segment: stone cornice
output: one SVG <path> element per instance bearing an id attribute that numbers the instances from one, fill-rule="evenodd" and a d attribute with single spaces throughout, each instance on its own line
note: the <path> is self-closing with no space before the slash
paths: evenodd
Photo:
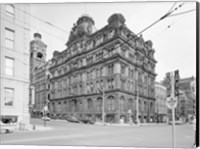
<path id="1" fill-rule="evenodd" d="M 92 94 L 87 94 L 75 95 L 63 97 L 60 98 L 50 99 L 51 102 L 55 101 L 66 100 L 74 99 L 79 98 L 85 98 L 93 96 L 102 96 L 102 93 L 90 93 Z M 105 91 L 105 94 L 113 93 L 117 93 L 121 92 L 119 93 L 124 93 L 129 95 L 136 96 L 136 93 L 130 92 L 131 91 L 127 91 L 120 89 L 112 89 L 114 90 L 109 90 Z M 151 100 L 155 100 L 156 99 L 152 97 L 148 97 L 143 95 L 139 95 L 139 97 L 146 98 Z"/>

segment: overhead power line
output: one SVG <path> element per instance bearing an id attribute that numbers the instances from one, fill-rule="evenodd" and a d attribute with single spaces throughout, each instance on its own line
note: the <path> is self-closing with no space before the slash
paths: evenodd
<path id="1" fill-rule="evenodd" d="M 132 47 L 132 45 L 128 42 L 133 39 L 147 30 L 159 22 L 170 16 L 172 13 L 176 11 L 184 5 L 184 3 L 183 3 L 181 4 L 180 5 L 176 7 L 172 10 L 169 12 L 168 12 L 160 18 L 148 26 L 138 33 L 132 37 L 130 38 L 126 41 L 125 41 L 118 46 L 114 48 L 110 49 L 110 52 L 111 52 L 117 49 L 123 45 L 127 43 L 129 45 Z M 101 57 L 104 57 L 109 54 L 109 52 L 107 53 L 106 53 Z M 95 59 L 97 60 L 92 62 L 95 63 L 97 61 L 99 61 L 99 59 Z"/>
<path id="2" fill-rule="evenodd" d="M 14 19 L 25 24 L 29 27 L 26 28 L 31 29 L 29 28 L 35 29 L 39 29 L 45 33 L 55 38 L 55 39 L 59 39 L 58 40 L 66 42 L 66 40 L 60 37 L 56 36 L 55 35 L 50 33 L 43 29 L 37 27 L 33 25 L 27 23 L 19 19 L 16 18 Z M 9 19 L 1 18 L 2 19 L 8 22 L 12 23 L 14 22 L 7 20 Z M 14 24 L 22 28 L 26 27 L 25 26 L 17 24 Z M 1 13 L 4 14 L 6 13 Z"/>
<path id="3" fill-rule="evenodd" d="M 186 11 L 174 14 L 169 16 L 170 17 L 181 15 L 188 13 L 189 13 L 196 10 L 197 9 L 193 9 Z"/>
<path id="4" fill-rule="evenodd" d="M 62 29 L 62 28 L 57 26 L 50 22 L 36 16 L 30 13 L 29 13 L 26 11 L 15 7 L 15 9 L 16 9 L 20 11 L 25 13 L 26 14 L 27 14 L 32 17 L 46 24 L 59 30 L 66 33 L 70 33 L 65 30 L 66 29 Z"/>
<path id="5" fill-rule="evenodd" d="M 171 27 L 183 18 L 185 17 L 183 16 L 182 16 L 183 14 L 188 13 L 196 10 L 194 9 L 186 11 L 183 13 L 184 12 L 180 13 L 177 13 L 169 16 L 169 17 L 173 16 L 171 17 L 181 15 L 182 17 L 181 17 L 177 19 L 173 22 L 169 24 L 159 33 L 153 37 L 153 40 L 157 39 L 161 34 L 162 36 L 162 32 L 163 33 L 171 28 L 173 28 Z"/>
<path id="6" fill-rule="evenodd" d="M 168 12 L 169 12 L 173 9 L 177 2 L 178 1 L 176 1 L 169 10 Z"/>

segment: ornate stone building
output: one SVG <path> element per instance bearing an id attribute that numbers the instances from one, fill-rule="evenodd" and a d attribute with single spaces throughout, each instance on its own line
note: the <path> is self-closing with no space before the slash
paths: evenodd
<path id="1" fill-rule="evenodd" d="M 102 115 L 102 106 L 103 98 L 102 90 L 105 91 L 104 99 L 105 103 L 105 118 L 106 122 L 119 122 L 120 119 L 124 119 L 125 122 L 128 122 L 130 114 L 134 122 L 136 118 L 136 96 L 138 91 L 139 98 L 138 102 L 139 110 L 139 118 L 141 122 L 147 121 L 148 122 L 150 118 L 154 121 L 155 105 L 155 67 L 156 61 L 154 58 L 154 51 L 151 41 L 144 41 L 143 36 L 138 37 L 129 29 L 125 26 L 125 18 L 120 14 L 114 14 L 108 18 L 108 24 L 100 30 L 94 31 L 94 20 L 88 16 L 83 16 L 79 18 L 72 28 L 67 44 L 67 49 L 61 52 L 55 51 L 52 60 L 52 64 L 49 69 L 52 76 L 50 80 L 50 112 L 63 116 L 68 115 L 73 115 L 84 118 L 91 119 L 95 121 L 101 121 Z"/>

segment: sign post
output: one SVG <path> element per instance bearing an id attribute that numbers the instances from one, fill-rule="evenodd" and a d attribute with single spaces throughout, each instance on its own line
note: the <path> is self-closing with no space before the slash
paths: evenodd
<path id="1" fill-rule="evenodd" d="M 177 102 L 177 97 L 179 93 L 178 90 L 179 74 L 178 70 L 176 70 L 174 74 L 176 75 L 173 75 L 173 72 L 169 73 L 166 74 L 166 76 L 168 80 L 167 95 L 167 99 L 166 104 L 168 108 L 172 110 L 172 143 L 174 149 L 176 145 L 175 142 L 176 144 L 175 129 L 175 109 L 177 105 L 178 101 Z"/>
<path id="2" fill-rule="evenodd" d="M 43 108 L 43 113 L 44 123 L 44 127 L 46 127 L 46 117 L 48 109 L 48 106 L 46 104 Z"/>

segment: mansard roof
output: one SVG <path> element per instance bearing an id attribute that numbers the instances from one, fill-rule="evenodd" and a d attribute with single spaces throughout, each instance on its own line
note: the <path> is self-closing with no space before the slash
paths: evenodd
<path id="1" fill-rule="evenodd" d="M 149 40 L 145 41 L 142 36 L 138 36 L 134 33 L 127 27 L 125 23 L 125 19 L 123 15 L 118 13 L 115 13 L 108 18 L 108 24 L 103 27 L 95 32 L 92 33 L 87 35 L 87 36 L 78 37 L 78 35 L 75 30 L 77 29 L 75 29 L 80 22 L 80 20 L 89 19 L 93 20 L 90 16 L 86 15 L 81 16 L 78 20 L 76 25 L 75 23 L 73 27 L 71 33 L 72 31 L 73 38 L 70 42 L 68 39 L 69 45 L 67 42 L 67 48 L 61 52 L 56 51 L 53 55 L 55 56 L 53 57 L 58 57 L 62 56 L 65 52 L 69 50 L 74 43 L 84 40 L 87 42 L 89 40 L 95 40 L 97 36 L 106 34 L 106 32 L 108 32 L 113 29 L 123 37 L 134 42 L 137 42 L 138 47 L 142 53 L 143 53 L 149 57 L 152 57 L 155 62 L 157 62 L 153 57 L 155 51 L 152 48 L 153 44 L 151 40 Z M 118 24 L 117 25 L 113 25 L 113 22 L 118 22 Z"/>

